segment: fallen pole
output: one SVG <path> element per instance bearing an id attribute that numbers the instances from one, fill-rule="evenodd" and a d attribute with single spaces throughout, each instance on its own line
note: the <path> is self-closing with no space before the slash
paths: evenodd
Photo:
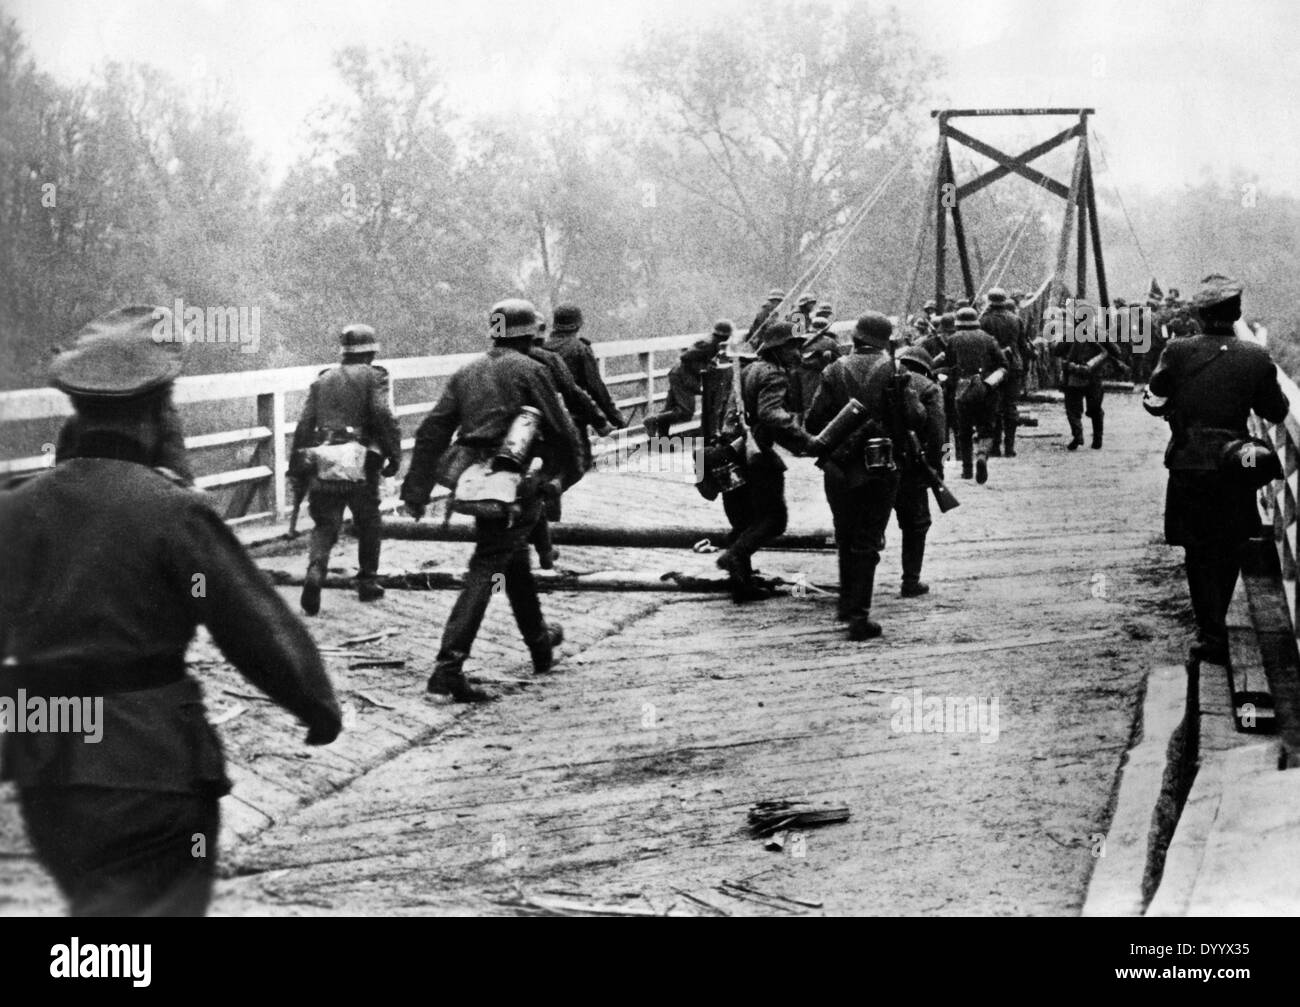
<path id="1" fill-rule="evenodd" d="M 547 571 L 534 571 L 533 575 L 539 591 L 671 592 L 690 593 L 719 593 L 731 591 L 731 583 L 724 577 L 699 577 L 672 571 L 659 575 L 638 573 L 634 571 L 601 571 L 581 574 Z M 459 590 L 465 586 L 465 572 L 419 571 L 382 574 L 376 579 L 385 589 L 408 590 Z M 757 577 L 759 583 L 771 587 L 827 593 L 836 589 L 779 578 Z M 280 586 L 303 586 L 304 575 L 281 570 L 264 570 L 273 582 Z M 331 574 L 324 579 L 322 586 L 329 589 L 352 589 L 357 584 L 353 577 Z"/>
<path id="2" fill-rule="evenodd" d="M 705 539 L 717 548 L 724 548 L 727 532 L 718 528 L 672 526 L 656 528 L 621 528 L 596 525 L 556 523 L 551 526 L 552 541 L 555 545 L 642 548 L 673 548 L 690 549 Z M 443 527 L 441 523 L 386 522 L 383 531 L 384 539 L 462 542 L 474 542 L 474 528 L 469 524 L 456 523 Z M 764 545 L 764 550 L 821 551 L 835 548 L 833 532 L 827 530 L 806 534 L 786 534 Z"/>

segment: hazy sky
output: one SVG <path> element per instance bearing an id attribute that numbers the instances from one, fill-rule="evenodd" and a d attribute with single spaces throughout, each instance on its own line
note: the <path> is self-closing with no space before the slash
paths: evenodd
<path id="1" fill-rule="evenodd" d="M 584 89 L 605 95 L 620 51 L 649 23 L 692 24 L 724 14 L 743 32 L 748 0 L 273 0 L 8 0 L 5 10 L 16 17 L 40 66 L 65 82 L 88 78 L 106 59 L 149 62 L 190 86 L 219 80 L 241 109 L 252 139 L 277 178 L 301 147 L 304 116 L 335 88 L 330 54 L 352 42 L 381 48 L 408 39 L 438 54 L 454 107 L 471 112 L 527 113 L 546 110 Z M 1300 90 L 1300 4 L 1290 0 L 915 0 L 900 6 L 905 21 L 946 60 L 941 100 L 957 106 L 1092 105 L 1111 171 L 1098 184 L 1117 183 L 1124 190 L 1164 188 L 1235 166 L 1267 187 L 1290 187 L 1298 175 L 1300 145 L 1294 109 Z M 998 131 L 1011 128 L 1030 141 L 1051 133 L 1025 133 L 1026 126 L 986 123 L 974 132 L 1013 147 L 1018 140 Z"/>

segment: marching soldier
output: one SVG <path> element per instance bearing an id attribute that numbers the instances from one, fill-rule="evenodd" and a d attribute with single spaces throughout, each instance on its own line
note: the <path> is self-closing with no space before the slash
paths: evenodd
<path id="1" fill-rule="evenodd" d="M 996 406 L 996 388 L 1006 375 L 1006 360 L 996 340 L 980 328 L 978 317 L 973 308 L 965 307 L 957 311 L 955 317 L 955 333 L 948 343 L 947 360 L 957 418 L 958 451 L 962 466 L 961 477 L 968 480 L 974 473 L 977 483 L 984 484 L 988 479 L 987 460 L 993 440 L 994 420 L 993 413 Z"/>
<path id="2" fill-rule="evenodd" d="M 1240 551 L 1259 525 L 1254 488 L 1238 481 L 1224 466 L 1225 447 L 1233 441 L 1248 437 L 1247 421 L 1252 411 L 1269 422 L 1281 423 L 1288 414 L 1288 402 L 1277 381 L 1275 365 L 1264 347 L 1238 339 L 1232 325 L 1241 315 L 1241 283 L 1216 273 L 1205 278 L 1192 306 L 1204 332 L 1168 343 L 1148 385 L 1143 402 L 1148 411 L 1169 421 L 1172 436 L 1164 460 L 1169 471 L 1165 515 L 1166 542 L 1185 547 L 1187 577 L 1198 637 L 1191 658 L 1226 665 L 1228 658 L 1226 615 L 1240 570 Z"/>
<path id="3" fill-rule="evenodd" d="M 840 593 L 838 618 L 849 623 L 849 640 L 863 641 L 880 636 L 883 629 L 870 618 L 876 568 L 885 542 L 885 529 L 898 492 L 899 472 L 890 466 L 868 468 L 864 447 L 868 438 L 888 436 L 895 426 L 892 414 L 895 372 L 888 353 L 893 327 L 887 316 L 871 310 L 858 319 L 853 334 L 854 352 L 833 362 L 825 371 L 808 415 L 807 431 L 819 434 L 853 398 L 866 407 L 862 425 L 830 458 L 835 464 L 825 466 L 824 486 L 832 512 L 839 557 Z M 919 430 L 926 417 L 904 371 L 904 401 L 900 403 L 906 428 Z M 893 444 L 894 457 L 901 456 L 904 446 Z"/>
<path id="4" fill-rule="evenodd" d="M 138 306 L 118 309 L 88 324 L 78 345 L 54 358 L 51 383 L 71 397 L 79 425 L 75 454 L 0 499 L 0 694 L 100 703 L 98 744 L 71 732 L 2 734 L 0 778 L 17 784 L 21 813 L 40 863 L 53 875 L 74 916 L 203 915 L 209 902 L 216 868 L 220 797 L 231 790 L 218 737 L 205 719 L 200 685 L 187 674 L 185 655 L 198 624 L 206 625 L 215 643 L 239 672 L 307 725 L 307 745 L 330 744 L 342 729 L 341 711 L 312 638 L 206 499 L 155 466 L 165 450 L 169 391 L 182 366 L 176 348 L 152 340 L 155 308 Z M 200 836 L 207 847 L 203 855 L 194 853 Z"/>
<path id="5" fill-rule="evenodd" d="M 590 343 L 579 335 L 583 322 L 582 311 L 572 304 L 561 304 L 554 309 L 551 329 L 553 334 L 544 342 L 544 348 L 560 356 L 568 368 L 576 385 L 594 401 L 604 415 L 610 427 L 617 429 L 626 428 L 627 422 L 611 396 L 600 373 L 600 369 Z M 587 458 L 591 457 L 590 443 L 585 425 L 578 427 L 583 454 Z"/>
<path id="6" fill-rule="evenodd" d="M 998 390 L 994 416 L 993 442 L 990 454 L 994 457 L 1016 457 L 1015 447 L 1016 427 L 1018 419 L 1017 402 L 1020 393 L 1025 363 L 1024 331 L 1018 312 L 1005 291 L 998 286 L 988 291 L 988 306 L 980 320 L 980 328 L 994 337 L 1003 352 L 1007 367 L 1006 377 Z M 1005 452 L 998 440 L 1005 442 Z"/>
<path id="7" fill-rule="evenodd" d="M 645 418 L 644 427 L 648 436 L 668 436 L 673 424 L 685 422 L 695 417 L 696 398 L 703 390 L 703 375 L 715 362 L 722 348 L 731 338 L 734 330 L 733 324 L 728 318 L 716 321 L 709 338 L 698 340 L 680 354 L 679 359 L 669 371 L 667 399 L 663 410 Z"/>
<path id="8" fill-rule="evenodd" d="M 800 364 L 800 340 L 788 321 L 766 324 L 759 356 L 741 374 L 741 404 L 731 401 L 726 426 L 733 438 L 741 427 L 738 411 L 743 408 L 757 451 L 747 461 L 745 486 L 723 493 L 724 509 L 733 529 L 727 549 L 717 557 L 717 565 L 729 573 L 734 601 L 744 602 L 769 596 L 755 581 L 750 557 L 761 547 L 784 532 L 789 518 L 784 497 L 785 464 L 773 448 L 777 443 L 798 454 L 808 453 L 813 442 L 790 409 L 790 373 Z"/>
<path id="9" fill-rule="evenodd" d="M 329 556 L 339 536 L 345 508 L 351 511 L 358 539 L 358 597 L 365 603 L 383 598 L 384 590 L 377 580 L 381 549 L 380 478 L 396 475 L 401 461 L 401 434 L 388 402 L 388 371 L 372 363 L 378 348 L 373 327 L 352 323 L 340 331 L 340 365 L 323 370 L 310 389 L 293 438 L 294 481 L 309 484 L 308 508 L 313 522 L 307 571 L 301 596 L 302 610 L 312 616 L 320 610 L 321 587 L 327 572 Z"/>
<path id="10" fill-rule="evenodd" d="M 464 586 L 448 618 L 427 691 L 452 696 L 457 702 L 482 702 L 495 697 L 469 681 L 462 670 L 500 577 L 504 579 L 504 589 L 538 674 L 551 670 L 555 649 L 563 640 L 562 626 L 544 620 L 530 566 L 528 544 L 542 511 L 541 486 L 554 479 L 565 489 L 581 477 L 583 453 L 578 432 L 564 407 L 546 366 L 527 354 L 537 330 L 537 314 L 531 302 L 511 298 L 495 305 L 490 314 L 493 348 L 453 374 L 436 406 L 417 430 L 415 450 L 400 494 L 409 513 L 418 521 L 424 514 L 436 481 L 453 488 L 468 467 L 493 457 L 525 406 L 538 412 L 544 467 L 521 480 L 513 518 L 476 517 L 475 546 Z"/>
<path id="11" fill-rule="evenodd" d="M 920 465 L 905 451 L 900 466 L 900 477 L 895 509 L 902 540 L 901 556 L 902 574 L 901 596 L 916 597 L 929 593 L 929 586 L 920 580 L 924 558 L 927 535 L 932 523 L 929 505 L 929 487 Z M 925 421 L 918 438 L 929 466 L 942 475 L 943 455 L 947 432 L 943 390 L 934 379 L 933 361 L 927 352 L 919 346 L 903 348 L 896 358 L 911 373 L 911 385 L 925 413 Z"/>
<path id="12" fill-rule="evenodd" d="M 956 414 L 954 396 L 956 382 L 949 379 L 948 345 L 955 332 L 955 314 L 946 313 L 938 317 L 936 331 L 918 344 L 930 357 L 934 380 L 941 385 L 946 428 L 945 439 L 956 431 Z"/>
<path id="13" fill-rule="evenodd" d="M 1091 421 L 1093 449 L 1101 449 L 1104 429 L 1103 390 L 1101 369 L 1108 358 L 1104 345 L 1094 340 L 1062 339 L 1054 344 L 1051 351 L 1054 356 L 1063 360 L 1062 369 L 1064 385 L 1065 410 L 1072 437 L 1066 448 L 1072 452 L 1084 444 L 1082 418 L 1085 410 Z"/>
<path id="14" fill-rule="evenodd" d="M 788 319 L 794 327 L 795 335 L 805 337 L 812 331 L 814 313 L 819 301 L 814 295 L 806 294 L 799 299 L 796 309 L 790 315 Z"/>
<path id="15" fill-rule="evenodd" d="M 746 341 L 753 348 L 760 346 L 763 329 L 777 307 L 785 299 L 785 292 L 777 287 L 769 291 L 766 302 L 760 306 L 747 334 Z"/>

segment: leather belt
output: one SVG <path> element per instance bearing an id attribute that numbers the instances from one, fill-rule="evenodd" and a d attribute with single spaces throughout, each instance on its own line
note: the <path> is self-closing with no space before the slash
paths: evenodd
<path id="1" fill-rule="evenodd" d="M 20 688 L 29 696 L 60 697 L 82 695 L 98 695 L 146 690 L 172 684 L 185 678 L 186 667 L 183 653 L 147 657 L 127 664 L 113 665 L 93 663 L 27 664 L 0 667 L 0 695 L 14 698 Z"/>

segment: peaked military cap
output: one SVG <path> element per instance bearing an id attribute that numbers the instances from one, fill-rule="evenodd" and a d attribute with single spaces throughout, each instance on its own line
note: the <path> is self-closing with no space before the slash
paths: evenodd
<path id="1" fill-rule="evenodd" d="M 1192 305 L 1195 309 L 1201 309 L 1209 307 L 1240 297 L 1243 291 L 1243 286 L 1238 280 L 1216 273 L 1204 277 L 1201 282 L 1201 288 L 1193 298 Z"/>
<path id="2" fill-rule="evenodd" d="M 133 305 L 114 310 L 87 323 L 76 335 L 72 348 L 58 351 L 50 366 L 50 384 L 68 394 L 85 398 L 127 399 L 145 395 L 171 384 L 182 371 L 183 342 L 160 337 L 162 322 L 167 316 L 167 309 L 145 305 Z"/>

